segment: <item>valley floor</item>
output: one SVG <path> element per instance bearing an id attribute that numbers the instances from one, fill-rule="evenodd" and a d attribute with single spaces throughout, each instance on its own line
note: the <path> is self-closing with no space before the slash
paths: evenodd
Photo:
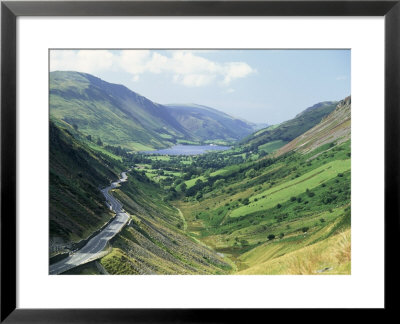
<path id="1" fill-rule="evenodd" d="M 334 147 L 328 145 L 308 155 L 288 155 L 264 162 L 259 160 L 236 167 L 227 167 L 213 174 L 220 177 L 209 185 L 201 187 L 200 181 L 193 184 L 202 195 L 197 197 L 179 195 L 178 199 L 166 200 L 164 191 L 155 184 L 156 179 L 145 175 L 152 170 L 134 171 L 128 181 L 112 191 L 113 195 L 123 204 L 124 208 L 132 217 L 130 225 L 111 241 L 112 251 L 97 263 L 109 274 L 236 274 L 240 275 L 257 274 L 270 275 L 274 274 L 299 275 L 351 274 L 350 187 L 350 141 Z M 213 176 L 204 176 L 204 185 Z"/>
<path id="2" fill-rule="evenodd" d="M 110 242 L 109 253 L 93 263 L 74 269 L 69 273 L 138 274 L 209 274 L 311 275 L 342 274 L 347 275 L 351 273 L 351 146 L 348 123 L 332 124 L 328 117 L 319 126 L 312 129 L 296 141 L 298 150 L 285 151 L 282 146 L 287 145 L 285 141 L 272 143 L 276 153 L 238 146 L 226 151 L 209 153 L 196 156 L 182 156 L 131 154 L 125 153 L 114 167 L 114 172 L 120 167 L 131 168 L 128 179 L 119 186 L 110 189 L 109 193 L 119 201 L 130 218 L 129 223 Z M 102 155 L 97 169 L 104 174 L 113 157 Z M 69 183 L 62 171 L 61 164 L 55 164 L 54 173 L 60 174 L 54 183 Z M 89 186 L 83 181 L 93 173 L 88 165 L 86 174 L 77 173 L 76 177 L 83 188 Z M 63 207 L 62 192 L 54 191 L 54 205 L 60 212 Z M 91 156 L 83 153 L 75 158 L 75 164 L 81 164 Z M 83 201 L 82 189 L 77 188 L 76 200 Z M 98 210 L 105 213 L 105 207 L 93 206 L 93 214 Z M 82 231 L 70 234 L 78 235 L 82 236 L 86 233 Z M 54 233 L 59 233 L 59 228 L 54 225 Z M 93 197 L 97 195 L 92 185 Z M 68 132 L 61 135 L 68 139 Z M 315 137 L 320 143 L 315 146 Z M 348 134 L 341 137 L 336 134 Z"/>

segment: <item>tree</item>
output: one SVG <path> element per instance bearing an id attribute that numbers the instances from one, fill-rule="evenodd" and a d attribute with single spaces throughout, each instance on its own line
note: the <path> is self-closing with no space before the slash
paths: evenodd
<path id="1" fill-rule="evenodd" d="M 250 170 L 245 173 L 247 174 L 245 174 L 247 178 L 252 178 L 256 176 L 256 171 L 254 169 L 250 169 Z"/>
<path id="2" fill-rule="evenodd" d="M 100 136 L 97 141 L 97 145 L 102 146 L 103 146 L 103 144 L 100 138 Z"/>
<path id="3" fill-rule="evenodd" d="M 269 234 L 267 238 L 269 239 L 267 240 L 271 240 L 275 239 L 275 235 L 273 234 Z"/>
<path id="4" fill-rule="evenodd" d="M 222 185 L 224 183 L 224 179 L 219 179 L 215 181 L 213 187 L 217 188 L 218 187 Z"/>
<path id="5" fill-rule="evenodd" d="M 316 194 L 314 193 L 307 188 L 306 190 L 306 194 L 310 197 L 312 197 Z"/>
<path id="6" fill-rule="evenodd" d="M 243 238 L 240 242 L 243 247 L 250 245 L 248 244 L 250 243 L 246 240 L 244 239 Z"/>
<path id="7" fill-rule="evenodd" d="M 184 192 L 186 191 L 187 187 L 186 183 L 182 183 L 180 187 L 181 191 Z"/>
<path id="8" fill-rule="evenodd" d="M 308 232 L 309 228 L 310 227 L 303 227 L 302 230 L 303 234 L 304 233 Z"/>
<path id="9" fill-rule="evenodd" d="M 195 185 L 199 185 L 203 184 L 203 181 L 201 179 L 197 179 L 195 183 Z"/>

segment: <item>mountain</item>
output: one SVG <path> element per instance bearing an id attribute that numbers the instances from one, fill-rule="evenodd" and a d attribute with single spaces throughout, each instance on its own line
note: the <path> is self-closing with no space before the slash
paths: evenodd
<path id="1" fill-rule="evenodd" d="M 108 185 L 111 180 L 117 179 L 119 172 L 124 169 L 118 162 L 106 155 L 91 149 L 73 135 L 74 129 L 66 123 L 62 127 L 50 121 L 49 130 L 49 147 L 50 175 L 49 190 L 50 212 L 50 253 L 69 247 L 71 243 L 75 243 L 87 238 L 113 217 L 104 203 L 104 198 L 98 188 Z"/>
<path id="2" fill-rule="evenodd" d="M 254 131 L 256 125 L 235 118 L 211 108 L 202 106 L 180 106 L 176 105 L 166 106 L 155 103 L 121 85 L 109 83 L 89 74 L 77 72 L 65 72 L 58 71 L 50 73 L 50 119 L 55 120 L 61 120 L 71 125 L 85 135 L 109 145 L 119 146 L 135 151 L 163 148 L 179 143 L 197 143 L 209 140 L 226 140 L 230 141 L 240 139 Z"/>
<path id="3" fill-rule="evenodd" d="M 300 135 L 273 154 L 260 157 L 258 150 L 248 151 L 243 162 L 235 163 L 233 158 L 242 151 L 223 152 L 226 161 L 233 159 L 231 163 L 208 174 L 200 173 L 189 178 L 184 175 L 183 179 L 187 179 L 183 187 L 175 187 L 186 197 L 172 201 L 182 212 L 186 220 L 188 231 L 195 234 L 201 241 L 232 260 L 236 268 L 233 273 L 238 274 L 351 274 L 351 96 L 334 105 L 333 111 L 305 133 Z M 332 109 L 331 104 L 324 103 L 311 107 L 296 117 L 307 116 L 319 110 L 327 108 Z M 298 123 L 292 122 L 290 127 L 298 127 Z M 217 161 L 217 153 L 210 161 Z M 289 130 L 296 134 L 299 129 Z M 193 162 L 192 166 L 202 164 Z M 273 132 L 273 126 L 268 131 Z M 202 167 L 207 170 L 208 165 Z M 192 171 L 187 167 L 187 172 Z"/>
<path id="4" fill-rule="evenodd" d="M 257 125 L 228 115 L 215 109 L 205 106 L 193 104 L 172 104 L 166 106 L 171 115 L 189 132 L 191 132 L 197 137 L 203 140 L 238 140 L 248 135 L 257 129 Z"/>
<path id="5" fill-rule="evenodd" d="M 185 222 L 178 210 L 163 200 L 164 192 L 160 187 L 136 171 L 129 171 L 128 180 L 112 192 L 123 204 L 132 217 L 128 225 L 109 243 L 108 254 L 99 261 L 109 274 L 224 274 L 232 267 L 219 255 L 207 247 L 199 243 L 184 232 Z M 50 121 L 49 128 L 50 166 L 50 184 L 49 188 L 50 204 L 50 249 L 51 262 L 71 251 L 83 246 L 87 240 L 100 230 L 114 216 L 107 207 L 100 189 L 107 186 L 118 178 L 121 171 L 126 170 L 127 166 L 122 165 L 117 159 L 88 146 L 83 136 L 71 126 L 64 122 L 55 123 Z M 79 273 L 81 267 L 86 272 L 87 264 L 69 271 L 69 273 Z"/>
<path id="6" fill-rule="evenodd" d="M 124 208 L 131 216 L 131 222 L 115 237 L 111 241 L 112 251 L 99 261 L 109 274 L 225 274 L 232 269 L 222 256 L 206 246 L 201 244 L 185 231 L 186 224 L 181 214 L 178 210 L 162 199 L 164 193 L 155 183 L 150 181 L 145 175 L 133 171 L 128 173 L 128 180 L 112 193 L 123 204 Z"/>
<path id="7" fill-rule="evenodd" d="M 269 146 L 273 146 L 275 149 L 281 147 L 313 127 L 336 108 L 337 102 L 333 101 L 326 101 L 314 105 L 306 109 L 297 115 L 292 119 L 284 122 L 278 125 L 273 125 L 258 131 L 242 140 L 241 144 L 250 148 L 266 149 L 268 151 Z"/>
<path id="8" fill-rule="evenodd" d="M 165 147 L 173 144 L 178 139 L 193 139 L 191 135 L 170 115 L 165 107 L 155 103 L 121 85 L 111 84 L 89 74 L 76 72 L 50 72 L 50 114 L 51 118 L 62 120 L 77 128 L 83 133 L 95 139 L 99 138 L 106 144 L 117 145 L 134 150 L 139 150 Z"/>
<path id="9" fill-rule="evenodd" d="M 318 124 L 277 151 L 277 156 L 284 154 L 291 151 L 297 151 L 303 153 L 308 153 L 326 144 L 334 142 L 339 144 L 350 139 L 351 135 L 351 95 L 340 102 L 335 109 Z"/>

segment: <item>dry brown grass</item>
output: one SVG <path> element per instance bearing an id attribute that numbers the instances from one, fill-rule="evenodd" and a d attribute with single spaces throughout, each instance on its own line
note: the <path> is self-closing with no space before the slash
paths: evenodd
<path id="1" fill-rule="evenodd" d="M 294 252 L 289 253 L 280 257 L 269 260 L 263 263 L 249 268 L 239 274 L 276 274 L 299 275 L 332 274 L 350 274 L 351 262 L 351 230 L 349 229 L 328 239 L 306 247 Z"/>

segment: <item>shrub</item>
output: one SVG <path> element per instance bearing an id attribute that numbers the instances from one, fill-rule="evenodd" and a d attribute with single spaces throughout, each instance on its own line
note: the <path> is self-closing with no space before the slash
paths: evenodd
<path id="1" fill-rule="evenodd" d="M 284 237 L 284 233 L 280 233 L 279 236 L 280 240 L 281 239 Z"/>
<path id="2" fill-rule="evenodd" d="M 180 187 L 181 191 L 184 192 L 186 191 L 187 187 L 186 183 L 182 183 Z"/>
<path id="3" fill-rule="evenodd" d="M 302 230 L 303 233 L 306 233 L 309 229 L 309 227 L 303 227 Z"/>
<path id="4" fill-rule="evenodd" d="M 333 202 L 333 201 L 337 199 L 337 196 L 333 194 L 327 194 L 323 196 L 322 201 L 325 204 L 329 204 Z"/>
<path id="5" fill-rule="evenodd" d="M 293 202 L 297 200 L 297 198 L 293 196 L 290 198 L 291 203 L 292 202 Z"/>
<path id="6" fill-rule="evenodd" d="M 275 235 L 273 234 L 269 234 L 267 238 L 269 239 L 267 240 L 271 240 L 275 239 Z"/>
<path id="7" fill-rule="evenodd" d="M 282 206 L 279 202 L 276 206 L 278 209 L 282 207 Z"/>
<path id="8" fill-rule="evenodd" d="M 310 197 L 312 197 L 316 194 L 314 193 L 307 188 L 306 190 L 306 194 Z"/>
<path id="9" fill-rule="evenodd" d="M 242 246 L 248 246 L 249 244 L 250 243 L 246 240 L 242 239 L 240 242 Z"/>

